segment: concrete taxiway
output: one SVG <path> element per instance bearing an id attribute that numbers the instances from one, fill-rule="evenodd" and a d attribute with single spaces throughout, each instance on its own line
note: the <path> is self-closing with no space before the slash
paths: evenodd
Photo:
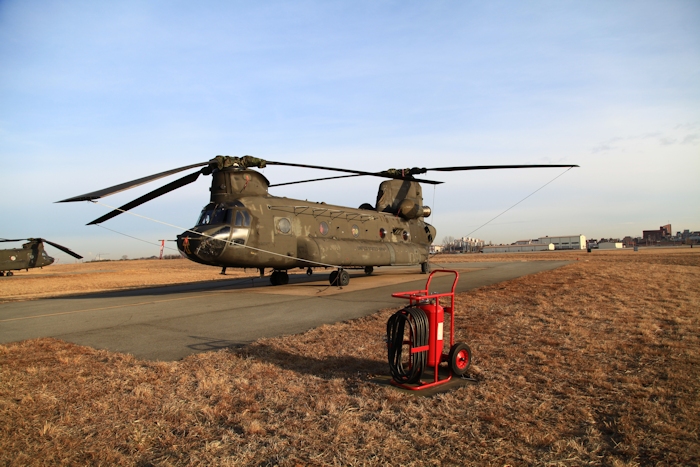
<path id="1" fill-rule="evenodd" d="M 0 344 L 42 337 L 52 337 L 77 344 L 132 354 L 139 358 L 168 361 L 177 360 L 194 353 L 249 343 L 260 338 L 299 333 L 315 327 L 368 315 L 384 308 L 401 308 L 407 304 L 406 300 L 390 297 L 396 292 L 424 289 L 428 276 L 417 273 L 415 268 L 383 267 L 366 277 L 362 271 L 352 272 L 350 284 L 342 288 L 328 286 L 327 274 L 290 274 L 290 283 L 284 286 L 270 287 L 268 278 L 240 279 L 36 300 L 0 304 Z M 456 270 L 461 274 L 456 291 L 464 291 L 563 266 L 568 261 L 535 261 L 530 262 L 450 263 L 447 268 Z M 430 292 L 449 292 L 453 275 L 436 274 Z"/>

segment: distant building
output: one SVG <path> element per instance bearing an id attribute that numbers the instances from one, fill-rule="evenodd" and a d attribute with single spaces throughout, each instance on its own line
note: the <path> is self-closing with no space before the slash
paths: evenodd
<path id="1" fill-rule="evenodd" d="M 586 237 L 583 235 L 577 235 L 573 236 L 540 237 L 537 242 L 541 244 L 546 244 L 550 243 L 554 245 L 554 250 L 575 250 L 586 249 Z"/>
<path id="2" fill-rule="evenodd" d="M 667 224 L 668 225 L 660 226 L 658 230 L 643 230 L 643 241 L 650 242 L 659 242 L 664 239 L 668 237 L 672 236 L 672 232 L 671 225 Z"/>
<path id="3" fill-rule="evenodd" d="M 483 253 L 503 253 L 524 252 L 547 251 L 552 251 L 555 249 L 553 244 L 530 243 L 532 244 L 518 245 L 506 245 L 484 246 L 482 250 Z"/>
<path id="4" fill-rule="evenodd" d="M 622 249 L 623 247 L 623 243 L 621 242 L 600 242 L 597 244 L 597 248 L 602 249 Z"/>
<path id="5" fill-rule="evenodd" d="M 436 245 L 434 244 L 430 246 L 430 252 L 431 254 L 435 254 L 442 253 L 444 249 L 444 246 L 442 245 Z"/>
<path id="6" fill-rule="evenodd" d="M 579 250 L 586 249 L 586 237 L 582 235 L 569 236 L 559 236 L 551 237 L 547 236 L 536 239 L 519 240 L 510 245 L 484 246 L 482 250 L 485 253 L 496 253 L 538 251 L 567 250 Z"/>
<path id="7" fill-rule="evenodd" d="M 431 245 L 431 253 L 473 253 L 480 252 L 482 247 L 484 246 L 484 241 L 480 239 L 468 237 L 463 237 L 455 239 L 453 238 L 446 239 L 444 245 Z"/>
<path id="8" fill-rule="evenodd" d="M 536 243 L 540 243 L 538 239 L 529 239 L 525 240 L 519 240 L 513 243 L 513 245 L 528 245 Z"/>
<path id="9" fill-rule="evenodd" d="M 460 252 L 465 253 L 471 253 L 480 251 L 484 245 L 484 241 L 480 239 L 468 237 L 462 237 L 462 238 L 455 240 L 455 249 Z"/>

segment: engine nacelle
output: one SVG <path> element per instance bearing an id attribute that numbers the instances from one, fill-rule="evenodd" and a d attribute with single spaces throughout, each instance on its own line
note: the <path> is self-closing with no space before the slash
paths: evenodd
<path id="1" fill-rule="evenodd" d="M 416 219 L 422 217 L 429 217 L 431 213 L 431 209 L 427 206 L 422 206 L 410 199 L 405 199 L 400 202 L 398 209 L 398 214 L 402 217 L 406 219 Z"/>

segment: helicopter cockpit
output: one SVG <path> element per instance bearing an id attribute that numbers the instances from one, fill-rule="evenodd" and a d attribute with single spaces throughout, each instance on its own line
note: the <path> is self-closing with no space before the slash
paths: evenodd
<path id="1" fill-rule="evenodd" d="M 233 227 L 232 234 L 230 239 L 232 243 L 244 244 L 248 236 L 249 229 L 251 224 L 251 215 L 245 207 L 239 200 L 231 205 L 216 204 L 210 203 L 203 208 L 196 225 L 198 231 L 203 231 L 210 226 L 223 225 L 228 226 L 215 232 L 214 237 L 224 240 L 230 240 L 223 238 L 224 229 Z"/>
<path id="2" fill-rule="evenodd" d="M 189 256 L 193 255 L 201 260 L 212 262 L 216 260 L 230 244 L 244 245 L 248 238 L 252 218 L 249 212 L 239 200 L 231 204 L 221 204 L 209 203 L 201 211 L 194 230 L 203 234 L 199 239 L 184 234 L 179 237 L 180 249 Z"/>

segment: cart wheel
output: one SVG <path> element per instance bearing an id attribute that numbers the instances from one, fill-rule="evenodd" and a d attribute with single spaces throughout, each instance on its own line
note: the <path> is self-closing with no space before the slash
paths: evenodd
<path id="1" fill-rule="evenodd" d="M 449 360 L 451 371 L 456 375 L 461 376 L 466 373 L 471 361 L 471 352 L 468 346 L 463 343 L 457 343 L 450 348 Z"/>

